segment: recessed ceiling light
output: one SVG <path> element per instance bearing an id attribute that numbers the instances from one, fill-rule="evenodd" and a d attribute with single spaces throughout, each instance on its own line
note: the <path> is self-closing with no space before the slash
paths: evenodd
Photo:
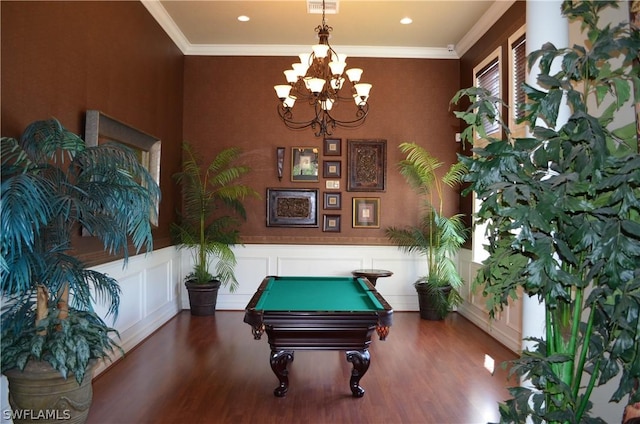
<path id="1" fill-rule="evenodd" d="M 405 17 L 400 20 L 400 24 L 407 25 L 412 23 L 412 19 L 408 17 Z"/>
<path id="2" fill-rule="evenodd" d="M 242 22 L 246 22 L 250 20 L 251 19 L 247 16 L 245 15 L 241 15 L 237 17 L 237 20 Z"/>

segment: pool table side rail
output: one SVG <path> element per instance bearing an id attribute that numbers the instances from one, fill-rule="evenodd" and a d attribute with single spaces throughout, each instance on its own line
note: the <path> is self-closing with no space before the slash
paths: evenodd
<path id="1" fill-rule="evenodd" d="M 245 308 L 245 315 L 243 321 L 252 327 L 253 334 L 255 339 L 260 339 L 261 335 L 264 330 L 263 315 L 262 311 L 257 311 L 256 306 L 258 303 L 272 276 L 265 277 Z"/>
<path id="2" fill-rule="evenodd" d="M 269 337 L 269 342 L 273 350 L 335 350 L 366 349 L 371 342 L 371 336 L 378 327 L 378 317 L 372 313 L 340 313 L 322 314 L 279 312 L 265 312 L 263 317 L 265 330 Z"/>

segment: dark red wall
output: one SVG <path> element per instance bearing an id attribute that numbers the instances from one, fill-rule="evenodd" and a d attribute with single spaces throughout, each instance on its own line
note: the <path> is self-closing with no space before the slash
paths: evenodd
<path id="1" fill-rule="evenodd" d="M 169 222 L 175 218 L 175 209 L 179 204 L 179 191 L 171 181 L 171 174 L 179 170 L 180 144 L 182 137 L 183 69 L 184 56 L 139 1 L 111 1 L 29 2 L 2 1 L 1 5 L 1 88 L 2 92 L 1 135 L 17 137 L 31 121 L 56 117 L 71 131 L 84 136 L 85 110 L 96 109 L 152 135 L 162 139 L 161 174 L 162 199 L 158 227 L 154 234 L 156 248 L 170 245 L 168 234 Z M 90 262 L 106 260 L 99 245 L 91 238 L 77 238 L 75 242 L 81 255 Z"/>
<path id="2" fill-rule="evenodd" d="M 162 139 L 160 224 L 155 232 L 156 248 L 168 245 L 168 227 L 180 205 L 179 190 L 170 177 L 180 168 L 180 143 L 184 140 L 193 143 L 207 162 L 222 148 L 234 145 L 243 147 L 245 161 L 254 168 L 248 182 L 263 195 L 262 199 L 248 201 L 249 217 L 242 229 L 246 243 L 293 243 L 387 244 L 384 227 L 414 223 L 419 215 L 417 200 L 394 166 L 402 158 L 396 146 L 403 141 L 414 141 L 422 145 L 447 164 L 454 163 L 459 145 L 453 140 L 460 125 L 450 110 L 449 101 L 459 87 L 470 85 L 472 64 L 501 37 L 524 22 L 524 2 L 517 2 L 500 22 L 460 60 L 348 58 L 348 65 L 364 68 L 363 81 L 373 83 L 370 113 L 364 126 L 349 130 L 337 129 L 333 136 L 342 139 L 342 211 L 342 232 L 325 234 L 321 228 L 299 229 L 266 227 L 266 188 L 319 188 L 321 203 L 325 180 L 321 177 L 319 183 L 292 183 L 289 179 L 290 146 L 322 146 L 322 141 L 310 131 L 290 131 L 278 119 L 273 85 L 284 82 L 283 70 L 290 67 L 294 57 L 227 57 L 183 56 L 142 4 L 136 1 L 28 2 L 2 1 L 1 6 L 2 112 L 1 132 L 3 136 L 18 136 L 30 121 L 54 116 L 72 131 L 83 134 L 85 110 L 96 109 Z M 347 139 L 387 139 L 387 183 L 385 192 L 346 192 Z M 351 200 L 353 196 L 381 198 L 381 229 L 351 229 Z M 93 261 L 106 261 L 100 246 L 90 240 L 77 239 L 78 250 Z M 277 180 L 275 150 L 277 146 L 287 146 L 285 176 L 281 182 Z M 458 210 L 459 196 L 449 189 L 445 196 L 445 207 L 450 214 Z"/>
<path id="3" fill-rule="evenodd" d="M 294 131 L 285 127 L 276 113 L 277 99 L 272 85 L 284 83 L 283 70 L 288 69 L 294 57 L 214 57 L 192 56 L 185 58 L 184 138 L 197 147 L 206 161 L 211 160 L 216 151 L 229 146 L 242 146 L 247 161 L 252 166 L 251 185 L 263 195 L 262 199 L 249 201 L 249 218 L 243 229 L 244 241 L 249 242 L 291 243 L 389 244 L 384 235 L 384 228 L 391 225 L 404 225 L 415 221 L 418 214 L 415 196 L 394 166 L 401 158 L 397 145 L 405 141 L 418 142 L 448 164 L 455 162 L 457 121 L 449 111 L 449 102 L 459 85 L 458 60 L 376 59 L 348 58 L 348 66 L 364 68 L 362 80 L 373 84 L 369 115 L 364 125 L 355 129 L 337 129 L 332 137 L 342 139 L 342 158 L 320 156 L 320 160 L 341 160 L 343 169 L 341 181 L 342 211 L 320 211 L 320 223 L 323 213 L 341 214 L 341 233 L 324 233 L 321 228 L 286 228 L 266 227 L 266 188 L 318 188 L 321 202 L 326 180 L 321 175 L 317 183 L 290 182 L 291 146 L 322 147 L 323 139 L 315 136 L 311 130 Z M 347 139 L 387 139 L 387 184 L 385 192 L 350 192 L 346 191 Z M 381 206 L 380 228 L 352 229 L 351 198 L 355 197 L 379 197 Z M 284 178 L 279 182 L 276 173 L 276 146 L 287 146 Z M 445 198 L 448 212 L 457 210 L 458 196 L 450 190 Z M 293 110 L 308 107 L 298 103 Z"/>

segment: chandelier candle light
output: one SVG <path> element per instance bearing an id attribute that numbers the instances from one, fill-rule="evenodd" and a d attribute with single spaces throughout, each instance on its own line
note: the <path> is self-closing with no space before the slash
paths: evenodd
<path id="1" fill-rule="evenodd" d="M 328 41 L 332 28 L 325 23 L 325 5 L 323 0 L 322 17 L 322 24 L 315 28 L 319 38 L 319 44 L 312 46 L 312 53 L 304 53 L 299 55 L 300 63 L 294 63 L 291 69 L 284 71 L 288 84 L 274 86 L 275 90 L 280 101 L 278 105 L 278 114 L 288 128 L 295 129 L 313 128 L 317 137 L 331 135 L 336 127 L 354 128 L 362 124 L 368 114 L 369 106 L 367 102 L 372 85 L 367 83 L 361 83 L 360 78 L 363 72 L 361 68 L 352 68 L 345 71 L 346 65 L 346 55 L 338 54 L 330 45 Z M 292 110 L 296 101 L 308 103 L 313 109 L 313 117 L 309 120 L 295 121 Z M 351 119 L 343 120 L 334 115 L 339 106 L 339 102 L 346 102 L 355 106 L 355 116 Z M 349 81 L 346 88 L 344 73 Z"/>

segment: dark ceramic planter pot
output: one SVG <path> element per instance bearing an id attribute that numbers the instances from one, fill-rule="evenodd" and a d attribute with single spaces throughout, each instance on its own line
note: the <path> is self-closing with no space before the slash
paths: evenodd
<path id="1" fill-rule="evenodd" d="M 217 280 L 212 280 L 211 282 L 202 284 L 189 281 L 185 282 L 189 297 L 191 315 L 200 316 L 204 316 L 215 315 L 218 292 L 221 282 Z"/>
<path id="2" fill-rule="evenodd" d="M 12 411 L 12 416 L 14 424 L 25 423 L 40 423 L 44 424 L 63 423 L 81 424 L 86 422 L 92 401 L 92 379 L 95 362 L 91 361 L 82 382 L 78 384 L 74 375 L 69 375 L 66 379 L 46 361 L 29 361 L 23 371 L 12 369 L 3 372 L 8 381 L 9 393 L 9 401 Z"/>
<path id="3" fill-rule="evenodd" d="M 414 285 L 418 294 L 420 316 L 422 319 L 435 321 L 444 319 L 448 312 L 448 302 L 447 300 L 452 288 L 451 286 L 435 287 L 429 287 L 427 284 L 418 282 Z"/>

